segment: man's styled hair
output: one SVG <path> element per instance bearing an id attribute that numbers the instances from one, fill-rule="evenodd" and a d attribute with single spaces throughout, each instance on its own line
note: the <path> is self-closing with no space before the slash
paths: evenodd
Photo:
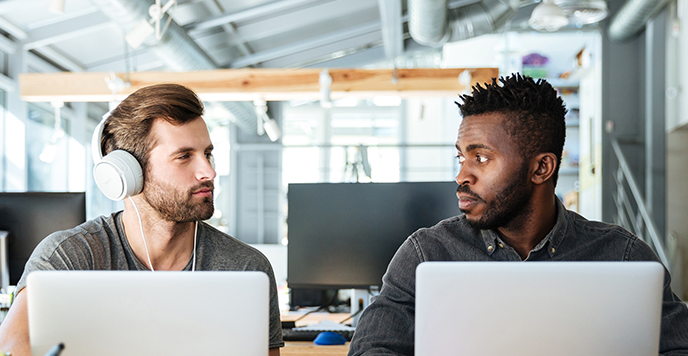
<path id="1" fill-rule="evenodd" d="M 456 103 L 463 117 L 478 115 L 486 113 L 499 113 L 504 115 L 503 125 L 506 132 L 514 139 L 520 150 L 522 157 L 527 160 L 540 153 L 549 152 L 556 154 L 558 164 L 552 178 L 556 187 L 566 133 L 565 118 L 567 111 L 561 98 L 550 84 L 541 78 L 536 81 L 532 78 L 516 74 L 505 78 L 499 77 L 500 86 L 495 78 L 483 88 L 479 83 L 472 88 L 472 95 L 461 95 L 462 103 Z"/>
<path id="2" fill-rule="evenodd" d="M 104 155 L 114 150 L 119 149 L 127 151 L 137 159 L 144 173 L 147 172 L 150 151 L 155 147 L 157 143 L 150 133 L 154 121 L 158 119 L 164 120 L 174 125 L 182 125 L 203 116 L 204 105 L 193 91 L 181 85 L 175 84 L 158 84 L 141 88 L 130 95 L 119 104 L 111 113 L 104 125 L 101 143 L 102 151 Z"/>

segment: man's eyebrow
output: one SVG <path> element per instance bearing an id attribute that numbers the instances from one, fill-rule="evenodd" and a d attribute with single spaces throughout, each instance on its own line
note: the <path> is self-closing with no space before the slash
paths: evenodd
<path id="1" fill-rule="evenodd" d="M 483 149 L 491 151 L 493 151 L 494 150 L 490 147 L 486 145 L 482 144 L 471 144 L 467 146 L 465 151 L 468 152 L 478 149 Z M 459 144 L 455 144 L 456 149 L 460 152 L 462 152 L 462 151 L 458 145 Z"/>
<path id="2" fill-rule="evenodd" d="M 170 156 L 178 155 L 178 154 L 191 152 L 195 150 L 191 147 L 181 147 L 179 148 L 171 153 L 170 152 Z"/>
<path id="3" fill-rule="evenodd" d="M 483 149 L 492 151 L 492 148 L 486 145 L 482 144 L 471 144 L 466 147 L 466 151 L 469 152 L 478 149 Z"/>
<path id="4" fill-rule="evenodd" d="M 179 154 L 191 152 L 195 151 L 195 149 L 191 147 L 181 147 L 179 148 L 171 153 L 170 152 L 170 156 L 178 155 Z M 212 151 L 214 148 L 214 146 L 212 144 L 210 145 L 204 149 L 204 152 L 208 151 Z"/>

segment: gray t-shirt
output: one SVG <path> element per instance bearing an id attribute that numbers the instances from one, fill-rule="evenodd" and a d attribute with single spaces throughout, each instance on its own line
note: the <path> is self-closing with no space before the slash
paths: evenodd
<path id="1" fill-rule="evenodd" d="M 17 293 L 26 286 L 26 277 L 30 272 L 38 270 L 148 270 L 135 256 L 124 233 L 122 221 L 122 212 L 117 212 L 108 217 L 102 216 L 69 230 L 55 232 L 44 239 L 33 252 L 17 285 Z M 284 346 L 282 335 L 277 293 L 274 275 L 271 265 L 266 257 L 256 249 L 220 231 L 205 223 L 198 224 L 196 259 L 196 270 L 203 271 L 264 271 L 270 278 L 270 348 L 280 347 Z M 192 263 L 191 258 L 184 270 L 191 270 Z"/>

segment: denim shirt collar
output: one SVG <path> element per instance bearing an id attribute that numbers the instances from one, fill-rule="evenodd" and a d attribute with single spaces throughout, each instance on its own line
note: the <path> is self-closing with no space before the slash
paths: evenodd
<path id="1" fill-rule="evenodd" d="M 557 220 L 554 227 L 552 229 L 543 240 L 541 240 L 531 252 L 539 251 L 549 243 L 551 248 L 547 251 L 551 259 L 557 252 L 557 248 L 564 238 L 569 225 L 567 211 L 563 204 L 558 197 L 554 197 L 556 201 L 555 205 L 557 210 Z M 499 236 L 495 230 L 481 230 L 481 235 L 486 247 L 488 255 L 492 255 L 496 250 L 496 246 L 502 246 L 506 245 Z"/>

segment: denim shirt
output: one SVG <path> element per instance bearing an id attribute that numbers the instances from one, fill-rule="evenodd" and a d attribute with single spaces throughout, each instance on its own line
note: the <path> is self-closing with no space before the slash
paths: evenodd
<path id="1" fill-rule="evenodd" d="M 474 229 L 468 225 L 463 214 L 442 221 L 433 227 L 420 229 L 408 237 L 393 257 L 383 278 L 383 285 L 379 295 L 362 314 L 350 347 L 349 356 L 360 355 L 414 355 L 415 275 L 416 266 L 425 261 L 523 261 L 516 251 L 501 240 L 495 231 Z M 658 261 L 657 257 L 647 244 L 619 226 L 598 222 L 589 221 L 574 212 L 568 211 L 557 199 L 557 222 L 548 235 L 530 252 L 525 261 Z M 671 290 L 669 272 L 665 271 L 660 344 L 660 355 L 688 355 L 688 308 Z"/>

